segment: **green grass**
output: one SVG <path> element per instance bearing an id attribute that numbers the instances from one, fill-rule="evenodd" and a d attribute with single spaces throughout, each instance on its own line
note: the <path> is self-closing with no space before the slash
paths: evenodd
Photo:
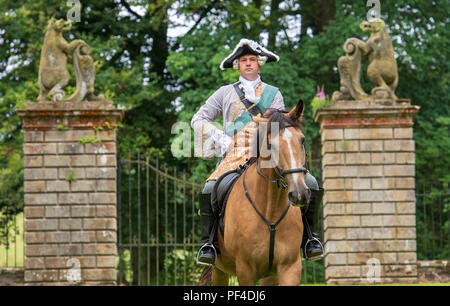
<path id="1" fill-rule="evenodd" d="M 11 267 L 23 267 L 24 263 L 24 242 L 23 231 L 24 227 L 23 221 L 24 223 L 23 213 L 18 213 L 14 221 L 14 219 L 9 223 L 10 227 L 9 234 L 9 245 L 7 250 L 6 245 L 0 245 L 0 268 Z M 14 228 L 14 224 L 16 226 L 17 232 L 15 234 Z"/>

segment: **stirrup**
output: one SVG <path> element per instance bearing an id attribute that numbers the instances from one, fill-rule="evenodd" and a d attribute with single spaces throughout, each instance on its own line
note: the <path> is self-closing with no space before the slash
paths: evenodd
<path id="1" fill-rule="evenodd" d="M 197 259 L 196 257 L 197 264 L 205 266 L 215 266 L 217 258 L 217 252 L 213 244 L 207 243 L 205 243 L 199 250 L 197 254 Z M 214 263 L 212 264 L 206 263 L 199 261 L 199 258 L 202 251 L 204 247 L 208 247 L 213 249 L 215 256 Z"/>
<path id="2" fill-rule="evenodd" d="M 318 238 L 312 237 L 314 238 L 308 238 L 307 242 L 305 244 L 303 251 L 304 258 L 310 261 L 314 261 L 321 260 L 324 256 L 324 250 L 323 246 L 321 242 Z M 313 241 L 317 241 L 320 245 L 322 252 L 321 254 L 316 256 L 310 257 L 308 259 L 306 252 L 306 248 L 307 250 L 308 243 L 312 242 Z"/>

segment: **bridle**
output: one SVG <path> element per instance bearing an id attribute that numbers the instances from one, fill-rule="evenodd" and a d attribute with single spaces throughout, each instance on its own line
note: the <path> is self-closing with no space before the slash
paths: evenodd
<path id="1" fill-rule="evenodd" d="M 286 177 L 284 177 L 288 174 L 299 173 L 308 173 L 309 171 L 306 167 L 300 168 L 295 168 L 286 170 L 282 170 L 277 166 L 275 166 L 275 170 L 279 178 L 273 180 L 268 177 L 262 173 L 259 167 L 258 160 L 257 158 L 256 163 L 256 169 L 258 174 L 270 182 L 274 184 L 279 188 L 285 190 L 283 191 L 287 191 L 288 185 L 286 181 Z"/>
<path id="2" fill-rule="evenodd" d="M 278 187 L 286 191 L 288 186 L 286 180 L 286 175 L 296 173 L 308 173 L 309 171 L 306 167 L 296 168 L 285 170 L 283 170 L 277 166 L 274 167 L 277 174 L 279 178 L 277 179 L 272 180 L 261 172 L 258 162 L 260 152 L 259 135 L 257 135 L 257 144 L 258 148 L 256 162 L 256 169 L 258 174 Z M 270 150 L 271 146 L 268 135 L 267 133 L 267 139 L 266 139 L 268 150 Z M 305 162 L 307 159 L 307 155 L 306 150 L 304 147 L 305 155 Z M 283 128 L 293 127 L 293 125 L 287 125 Z"/>

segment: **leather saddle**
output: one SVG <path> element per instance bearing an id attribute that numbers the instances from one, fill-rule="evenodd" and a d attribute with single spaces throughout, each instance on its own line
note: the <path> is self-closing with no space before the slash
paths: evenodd
<path id="1" fill-rule="evenodd" d="M 235 183 L 240 176 L 244 172 L 240 169 L 229 171 L 219 177 L 215 185 L 211 194 L 211 204 L 214 216 L 215 216 L 217 221 L 219 221 L 219 226 L 222 236 L 224 236 L 224 229 L 223 218 L 228 198 Z"/>

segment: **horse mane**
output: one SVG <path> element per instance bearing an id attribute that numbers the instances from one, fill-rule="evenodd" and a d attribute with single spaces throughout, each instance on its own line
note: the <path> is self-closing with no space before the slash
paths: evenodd
<path id="1" fill-rule="evenodd" d="M 301 129 L 303 128 L 303 117 L 301 117 L 297 120 L 295 120 L 285 115 L 289 112 L 273 108 L 269 108 L 265 114 L 264 113 L 263 118 L 267 118 L 269 119 L 269 123 L 267 126 L 267 133 L 271 133 L 271 125 L 270 123 L 274 122 L 279 123 L 279 132 L 282 132 L 286 127 L 291 126 Z"/>

